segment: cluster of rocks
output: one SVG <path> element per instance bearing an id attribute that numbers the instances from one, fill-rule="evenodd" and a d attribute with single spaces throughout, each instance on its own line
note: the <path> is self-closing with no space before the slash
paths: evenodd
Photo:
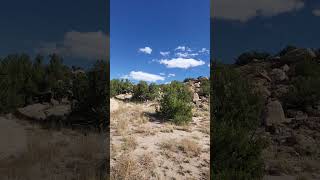
<path id="1" fill-rule="evenodd" d="M 67 99 L 63 99 L 60 103 L 56 100 L 52 98 L 50 103 L 46 102 L 40 103 L 31 104 L 21 108 L 17 108 L 16 115 L 26 119 L 34 120 L 38 121 L 43 122 L 53 119 L 58 120 L 66 120 L 68 116 L 71 112 L 71 104 Z"/>
<path id="2" fill-rule="evenodd" d="M 205 95 L 204 96 L 201 92 L 202 84 L 203 81 L 207 81 L 210 80 L 206 77 L 197 77 L 199 78 L 188 79 L 185 83 L 191 92 L 192 92 L 193 102 L 196 106 L 196 107 L 206 109 L 204 110 L 208 110 L 209 108 L 209 96 Z"/>
<path id="3" fill-rule="evenodd" d="M 237 68 L 242 74 L 253 82 L 254 91 L 261 95 L 265 103 L 265 111 L 262 119 L 263 135 L 270 140 L 270 147 L 268 151 L 271 149 L 276 152 L 268 152 L 269 156 L 266 156 L 265 160 L 267 173 L 274 175 L 279 175 L 283 173 L 281 168 L 276 168 L 270 163 L 277 159 L 276 154 L 280 154 L 288 160 L 296 159 L 298 161 L 293 161 L 287 165 L 292 169 L 291 174 L 301 174 L 304 170 L 299 163 L 302 158 L 310 158 L 312 157 L 318 160 L 318 164 L 313 167 L 312 172 L 312 178 L 320 178 L 320 101 L 318 106 L 314 107 L 308 107 L 307 110 L 303 109 L 290 109 L 284 108 L 284 102 L 282 102 L 283 97 L 289 92 L 291 87 L 290 80 L 294 77 L 294 73 L 291 73 L 297 63 L 302 60 L 307 59 L 311 59 L 317 61 L 317 56 L 315 52 L 310 49 L 300 49 L 296 48 L 286 53 L 281 56 L 270 58 L 267 60 L 258 60 Z M 272 158 L 268 157 L 273 153 L 274 157 Z"/>

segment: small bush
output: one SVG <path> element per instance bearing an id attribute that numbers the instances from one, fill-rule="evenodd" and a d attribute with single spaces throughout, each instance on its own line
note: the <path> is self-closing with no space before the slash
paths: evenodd
<path id="1" fill-rule="evenodd" d="M 163 91 L 164 95 L 160 101 L 160 109 L 159 113 L 165 118 L 177 124 L 184 124 L 192 120 L 192 113 L 191 100 L 192 100 L 190 91 L 187 88 L 183 83 L 175 81 L 168 85 L 164 87 Z"/>
<path id="2" fill-rule="evenodd" d="M 198 93 L 200 96 L 204 96 L 208 97 L 210 94 L 210 84 L 209 80 L 205 79 L 204 79 L 201 81 L 201 85 L 199 93 Z"/>

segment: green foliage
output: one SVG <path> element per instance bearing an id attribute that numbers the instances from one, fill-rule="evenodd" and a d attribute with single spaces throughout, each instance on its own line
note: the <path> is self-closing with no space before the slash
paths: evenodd
<path id="1" fill-rule="evenodd" d="M 313 106 L 320 102 L 320 63 L 319 65 L 316 61 L 310 60 L 305 60 L 297 63 L 294 70 L 295 72 L 295 76 L 297 77 L 293 77 L 290 84 L 292 85 L 290 89 L 283 99 L 286 108 L 290 107 L 291 108 L 300 108 L 304 109 L 308 106 Z"/>
<path id="2" fill-rule="evenodd" d="M 133 95 L 132 99 L 136 101 L 143 101 L 147 100 L 148 92 L 149 92 L 149 88 L 147 82 L 143 81 L 141 81 L 136 85 L 134 86 L 133 91 Z"/>
<path id="3" fill-rule="evenodd" d="M 192 119 L 192 108 L 191 104 L 192 100 L 191 93 L 183 83 L 176 81 L 171 82 L 171 83 L 164 87 L 163 92 L 163 96 L 161 100 L 160 101 L 160 108 L 159 113 L 165 118 L 177 124 L 184 124 L 190 122 Z"/>
<path id="4" fill-rule="evenodd" d="M 147 97 L 148 100 L 155 100 L 158 96 L 160 91 L 160 87 L 156 84 L 155 83 L 151 83 L 148 88 Z"/>
<path id="5" fill-rule="evenodd" d="M 122 80 L 124 79 L 118 80 L 120 79 L 112 79 L 110 82 L 110 91 L 111 97 L 113 97 L 120 94 L 128 93 L 133 92 L 133 86 L 132 81 L 131 83 L 128 79 Z"/>
<path id="6" fill-rule="evenodd" d="M 211 98 L 211 117 L 212 121 L 211 128 L 211 146 L 214 147 L 211 152 L 212 156 L 211 162 L 212 176 L 216 179 L 260 179 L 263 175 L 263 162 L 261 158 L 261 152 L 265 145 L 264 141 L 257 135 L 255 133 L 260 123 L 260 117 L 263 108 L 263 104 L 259 96 L 253 93 L 250 83 L 244 79 L 240 75 L 237 71 L 229 67 L 222 65 L 216 64 L 211 67 L 211 87 L 212 91 Z"/>
<path id="7" fill-rule="evenodd" d="M 201 96 L 204 96 L 209 97 L 210 93 L 210 83 L 208 79 L 202 79 L 201 82 L 200 90 L 198 94 Z"/>
<path id="8" fill-rule="evenodd" d="M 265 52 L 249 51 L 251 52 L 246 52 L 240 55 L 236 60 L 236 64 L 239 65 L 245 65 L 249 63 L 253 62 L 254 59 L 258 59 L 259 60 L 265 59 L 271 56 L 270 55 L 270 54 Z"/>

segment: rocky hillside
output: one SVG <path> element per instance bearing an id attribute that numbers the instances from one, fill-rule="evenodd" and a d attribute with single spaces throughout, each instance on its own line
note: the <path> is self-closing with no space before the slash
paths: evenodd
<path id="1" fill-rule="evenodd" d="M 244 63 L 239 63 L 235 68 L 245 77 L 253 83 L 255 92 L 260 94 L 265 105 L 264 112 L 261 121 L 261 133 L 269 142 L 268 148 L 264 151 L 263 156 L 265 163 L 265 168 L 266 174 L 270 176 L 293 177 L 303 177 L 313 179 L 320 179 L 320 98 L 319 94 L 320 88 L 320 57 L 318 52 L 310 49 L 294 48 L 283 50 L 278 56 L 271 56 L 259 59 L 253 58 Z"/>

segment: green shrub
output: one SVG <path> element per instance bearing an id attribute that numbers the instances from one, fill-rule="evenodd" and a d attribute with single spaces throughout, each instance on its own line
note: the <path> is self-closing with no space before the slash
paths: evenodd
<path id="1" fill-rule="evenodd" d="M 205 96 L 208 97 L 210 94 L 210 84 L 209 80 L 205 79 L 203 79 L 202 81 L 201 79 L 201 84 L 199 93 L 197 93 L 201 96 Z"/>
<path id="2" fill-rule="evenodd" d="M 211 87 L 212 91 L 211 98 L 211 146 L 214 147 L 211 151 L 211 166 L 213 179 L 258 179 L 262 178 L 264 169 L 261 157 L 261 152 L 265 146 L 265 142 L 257 135 L 255 134 L 256 130 L 260 124 L 260 117 L 263 108 L 263 104 L 259 96 L 253 93 L 250 83 L 245 79 L 235 70 L 229 67 L 222 65 L 216 65 L 211 67 Z"/>
<path id="3" fill-rule="evenodd" d="M 165 118 L 177 124 L 184 124 L 190 122 L 192 119 L 192 108 L 191 104 L 192 100 L 190 91 L 187 88 L 183 83 L 175 81 L 174 81 L 169 84 L 163 88 L 163 93 L 164 93 L 162 98 L 160 101 L 160 108 L 159 113 Z"/>
<path id="4" fill-rule="evenodd" d="M 240 55 L 236 60 L 236 64 L 239 65 L 245 65 L 252 62 L 255 59 L 262 60 L 260 59 L 265 59 L 271 56 L 270 55 L 270 54 L 265 52 L 249 51 L 251 52 L 246 52 Z"/>
<path id="5" fill-rule="evenodd" d="M 160 89 L 160 88 L 157 84 L 153 83 L 151 83 L 148 88 L 147 99 L 150 100 L 154 100 L 158 97 Z"/>
<path id="6" fill-rule="evenodd" d="M 134 86 L 133 91 L 133 95 L 132 99 L 136 101 L 146 101 L 147 99 L 147 97 L 149 92 L 149 88 L 147 82 L 143 81 L 141 81 L 136 85 Z"/>
<path id="7" fill-rule="evenodd" d="M 133 92 L 133 86 L 132 82 L 131 82 L 127 79 L 123 80 L 122 78 L 122 80 L 116 79 L 112 79 L 110 82 L 110 96 L 113 97 L 120 94 L 130 93 Z"/>
<path id="8" fill-rule="evenodd" d="M 292 85 L 290 89 L 283 99 L 286 108 L 300 108 L 304 109 L 308 106 L 312 106 L 317 104 L 320 100 L 320 66 L 316 61 L 310 60 L 304 60 L 298 63 L 297 63 L 294 69 L 296 77 L 293 77 L 290 84 Z"/>
<path id="9" fill-rule="evenodd" d="M 308 106 L 313 106 L 318 104 L 320 100 L 320 77 L 306 77 L 300 76 L 293 80 L 293 85 L 286 95 L 285 94 L 284 100 L 283 100 L 286 107 L 287 108 L 291 107 L 292 108 L 300 108 L 304 109 Z"/>

